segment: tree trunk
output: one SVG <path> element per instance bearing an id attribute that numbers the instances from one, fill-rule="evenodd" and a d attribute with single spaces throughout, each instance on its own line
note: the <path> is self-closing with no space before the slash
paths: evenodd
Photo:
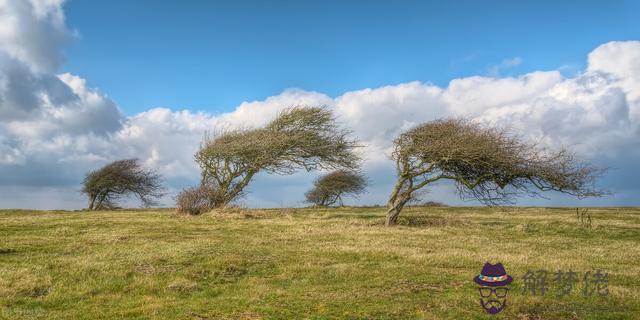
<path id="1" fill-rule="evenodd" d="M 89 205 L 88 210 L 94 210 L 95 201 L 96 199 L 96 195 L 94 194 L 90 194 L 89 199 Z"/>
<path id="2" fill-rule="evenodd" d="M 397 224 L 398 217 L 403 208 L 407 202 L 411 199 L 411 195 L 413 183 L 412 179 L 401 179 L 395 185 L 389 200 L 387 204 L 387 215 L 386 226 L 392 226 Z"/>
<path id="3" fill-rule="evenodd" d="M 249 170 L 243 178 L 235 184 L 232 189 L 229 190 L 227 186 L 225 189 L 224 198 L 220 204 L 215 207 L 220 208 L 225 208 L 241 193 L 251 180 L 254 175 L 259 171 L 256 170 Z M 229 181 L 228 185 L 230 186 L 234 181 Z"/>
<path id="4" fill-rule="evenodd" d="M 388 203 L 386 226 L 392 226 L 397 224 L 397 221 L 400 214 L 406 202 L 405 200 L 399 200 L 397 201 Z"/>
<path id="5" fill-rule="evenodd" d="M 97 202 L 94 206 L 92 210 L 103 210 L 105 209 L 104 204 L 104 202 L 108 194 L 108 191 L 105 191 L 97 195 Z"/>

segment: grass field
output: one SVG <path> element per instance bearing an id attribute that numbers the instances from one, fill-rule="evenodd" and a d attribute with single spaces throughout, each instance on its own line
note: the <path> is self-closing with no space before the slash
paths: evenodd
<path id="1" fill-rule="evenodd" d="M 0 210 L 0 319 L 418 319 L 640 319 L 640 208 L 591 209 L 592 228 L 581 225 L 574 209 L 516 208 L 406 208 L 398 227 L 384 228 L 384 208 L 239 210 L 194 217 L 179 216 L 168 210 L 131 210 L 96 212 L 34 211 Z M 537 269 L 575 271 L 581 279 L 584 272 L 602 270 L 609 274 L 608 295 L 585 297 L 581 292 L 582 280 L 569 296 L 555 297 L 552 273 L 547 280 L 550 291 L 541 297 L 522 293 L 524 272 Z M 503 263 L 515 280 L 511 285 L 506 309 L 497 316 L 486 315 L 479 304 L 477 286 L 472 280 L 486 261 Z"/>

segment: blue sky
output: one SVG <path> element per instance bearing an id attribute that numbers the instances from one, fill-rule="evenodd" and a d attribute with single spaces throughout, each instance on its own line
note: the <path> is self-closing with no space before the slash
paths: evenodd
<path id="1" fill-rule="evenodd" d="M 640 1 L 399 1 L 88 1 L 71 0 L 65 6 L 67 25 L 81 35 L 64 49 L 66 58 L 61 70 L 84 76 L 89 83 L 107 93 L 128 115 L 158 106 L 203 110 L 213 112 L 230 111 L 243 101 L 261 100 L 292 86 L 337 96 L 347 91 L 413 81 L 430 82 L 444 87 L 451 79 L 472 75 L 487 75 L 505 59 L 520 58 L 521 64 L 500 70 L 501 75 L 520 74 L 535 70 L 556 70 L 571 74 L 585 68 L 585 55 L 601 44 L 613 40 L 640 39 L 640 28 L 637 21 Z"/>
<path id="2" fill-rule="evenodd" d="M 613 193 L 604 198 L 580 200 L 550 192 L 545 199 L 520 197 L 518 204 L 547 206 L 640 205 L 640 101 L 640 1 L 170 1 L 0 0 L 0 207 L 79 209 L 87 203 L 78 191 L 85 173 L 116 159 L 139 158 L 145 166 L 158 170 L 165 177 L 168 190 L 160 204 L 172 207 L 174 197 L 181 189 L 198 183 L 199 169 L 192 159 L 205 132 L 222 127 L 253 127 L 265 124 L 284 108 L 295 105 L 326 105 L 362 144 L 363 170 L 372 182 L 367 194 L 349 204 L 385 204 L 396 175 L 389 157 L 393 139 L 412 126 L 435 119 L 456 116 L 511 129 L 524 139 L 550 149 L 568 147 L 582 160 L 612 169 L 599 181 L 599 186 Z M 298 206 L 318 172 L 300 172 L 290 176 L 258 175 L 248 188 L 244 204 L 254 207 Z M 457 205 L 476 204 L 461 201 L 450 182 L 430 186 L 426 198 Z"/>

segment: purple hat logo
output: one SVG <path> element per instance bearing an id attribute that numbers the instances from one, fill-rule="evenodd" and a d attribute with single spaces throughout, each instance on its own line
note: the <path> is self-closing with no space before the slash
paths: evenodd
<path id="1" fill-rule="evenodd" d="M 480 305 L 490 314 L 496 314 L 503 310 L 506 306 L 506 298 L 508 290 L 506 286 L 512 282 L 513 278 L 506 273 L 504 266 L 500 262 L 494 265 L 487 262 L 483 267 L 481 273 L 474 278 L 475 282 L 480 285 L 479 291 L 480 293 Z"/>

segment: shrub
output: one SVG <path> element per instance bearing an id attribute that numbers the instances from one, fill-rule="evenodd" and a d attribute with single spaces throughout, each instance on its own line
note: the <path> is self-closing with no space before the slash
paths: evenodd
<path id="1" fill-rule="evenodd" d="M 444 203 L 436 201 L 428 201 L 421 203 L 420 206 L 427 207 L 447 207 L 448 205 Z"/>
<path id="2" fill-rule="evenodd" d="M 218 202 L 218 192 L 214 189 L 205 185 L 201 185 L 197 187 L 190 187 L 183 190 L 176 196 L 176 207 L 178 212 L 193 215 L 199 215 L 210 211 L 215 207 Z"/>

